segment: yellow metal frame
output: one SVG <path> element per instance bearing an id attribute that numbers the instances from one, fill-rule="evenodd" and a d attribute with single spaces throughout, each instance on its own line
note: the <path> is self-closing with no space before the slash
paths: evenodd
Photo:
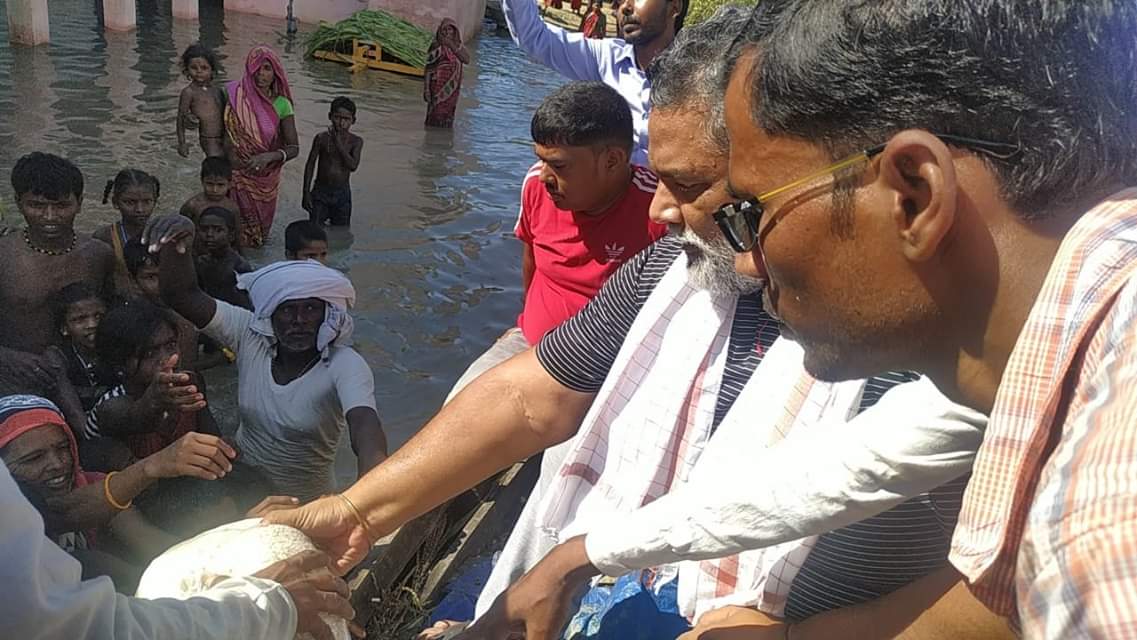
<path id="1" fill-rule="evenodd" d="M 334 51 L 318 50 L 313 53 L 315 58 L 348 64 L 352 66 L 352 72 L 356 72 L 364 68 L 380 70 L 418 77 L 422 77 L 426 74 L 424 69 L 399 63 L 382 60 L 382 49 L 381 44 L 353 39 L 351 55 Z"/>

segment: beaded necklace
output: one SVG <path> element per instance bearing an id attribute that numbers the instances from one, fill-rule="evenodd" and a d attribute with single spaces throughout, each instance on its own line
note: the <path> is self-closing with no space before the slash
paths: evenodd
<path id="1" fill-rule="evenodd" d="M 77 242 L 77 234 L 73 231 L 70 245 L 65 250 L 59 251 L 55 251 L 44 249 L 37 247 L 32 243 L 28 229 L 25 228 L 23 232 L 23 239 L 29 248 L 38 253 L 51 256 L 59 256 L 66 255 L 72 252 L 76 246 Z"/>

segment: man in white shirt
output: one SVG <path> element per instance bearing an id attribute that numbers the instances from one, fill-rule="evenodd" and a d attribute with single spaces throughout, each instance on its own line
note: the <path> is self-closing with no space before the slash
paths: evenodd
<path id="1" fill-rule="evenodd" d="M 625 0 L 620 4 L 619 39 L 590 39 L 579 33 L 570 33 L 558 27 L 548 25 L 541 19 L 535 0 L 503 0 L 503 10 L 511 33 L 518 46 L 534 59 L 573 80 L 603 82 L 617 90 L 627 101 L 632 112 L 635 125 L 635 142 L 631 160 L 633 164 L 645 166 L 648 145 L 647 122 L 650 105 L 650 81 L 645 72 L 654 57 L 671 45 L 687 14 L 689 0 Z"/>
<path id="2" fill-rule="evenodd" d="M 329 565 L 327 557 L 315 552 L 301 554 L 266 568 L 253 577 L 227 578 L 195 597 L 185 600 L 146 600 L 118 595 L 109 577 L 81 581 L 81 564 L 45 537 L 42 518 L 21 493 L 6 466 L 0 463 L 0 582 L 11 587 L 0 601 L 0 638 L 26 640 L 231 640 L 237 638 L 291 640 L 298 631 L 319 635 L 330 632 L 317 615 L 322 612 L 352 620 L 354 613 L 346 598 L 349 590 L 343 580 L 329 576 L 308 578 L 308 573 Z"/>

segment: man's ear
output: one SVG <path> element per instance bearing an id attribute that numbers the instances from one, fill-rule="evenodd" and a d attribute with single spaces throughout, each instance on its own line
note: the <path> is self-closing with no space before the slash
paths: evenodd
<path id="1" fill-rule="evenodd" d="M 891 216 L 906 257 L 911 261 L 924 262 L 935 256 L 954 225 L 957 212 L 957 177 L 952 153 L 939 138 L 923 130 L 908 130 L 896 134 L 888 143 L 879 159 L 878 182 L 886 192 Z"/>
<path id="2" fill-rule="evenodd" d="M 629 151 L 621 147 L 610 145 L 605 148 L 603 159 L 603 165 L 606 171 L 614 171 L 628 165 L 630 161 L 630 156 Z"/>

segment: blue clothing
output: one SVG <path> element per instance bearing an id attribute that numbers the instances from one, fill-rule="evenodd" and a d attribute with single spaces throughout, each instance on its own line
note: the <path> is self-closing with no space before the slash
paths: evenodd
<path id="1" fill-rule="evenodd" d="M 614 88 L 628 103 L 633 116 L 634 142 L 630 162 L 635 165 L 648 166 L 647 158 L 648 140 L 647 124 L 650 107 L 650 84 L 646 75 L 637 65 L 633 46 L 620 39 L 588 39 L 579 33 L 570 33 L 560 28 L 546 24 L 541 18 L 536 3 L 532 0 L 503 0 L 503 8 L 506 20 L 514 40 L 520 48 L 532 58 L 573 80 L 602 82 Z"/>
<path id="2" fill-rule="evenodd" d="M 596 585 L 584 595 L 577 613 L 568 624 L 562 636 L 563 640 L 671 640 L 691 629 L 687 620 L 678 613 L 677 594 L 677 580 L 671 579 L 658 585 L 651 571 L 627 573 L 611 585 Z"/>

